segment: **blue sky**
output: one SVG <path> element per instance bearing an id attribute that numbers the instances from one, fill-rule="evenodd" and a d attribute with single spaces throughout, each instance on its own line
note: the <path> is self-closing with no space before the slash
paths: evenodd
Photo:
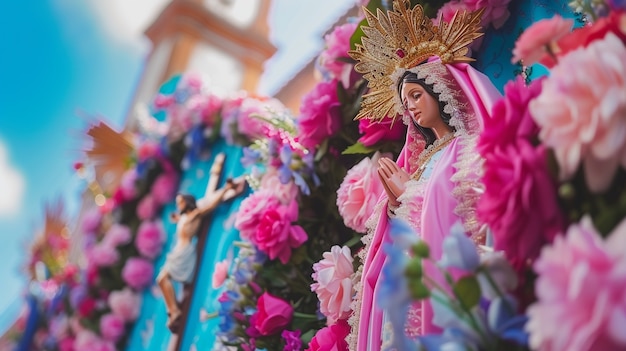
<path id="1" fill-rule="evenodd" d="M 87 124 L 82 115 L 93 116 L 106 120 L 115 127 L 121 128 L 150 45 L 140 34 L 152 15 L 164 4 L 164 0 L 144 0 L 127 2 L 123 0 L 43 0 L 39 1 L 4 1 L 0 6 L 0 32 L 2 36 L 2 53 L 0 57 L 0 243 L 0 255 L 3 259 L 0 271 L 0 334 L 19 310 L 21 293 L 26 287 L 26 279 L 21 267 L 26 261 L 28 244 L 42 224 L 44 203 L 60 197 L 66 202 L 68 217 L 76 213 L 83 184 L 75 175 L 72 164 L 81 157 L 81 136 Z M 275 0 L 270 20 L 273 27 L 272 40 L 281 51 L 268 65 L 260 86 L 261 92 L 273 92 L 300 66 L 313 56 L 322 45 L 321 32 L 355 0 Z"/>

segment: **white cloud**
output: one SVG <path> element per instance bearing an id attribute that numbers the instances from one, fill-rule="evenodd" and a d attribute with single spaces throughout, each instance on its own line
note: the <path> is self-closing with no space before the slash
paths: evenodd
<path id="1" fill-rule="evenodd" d="M 9 164 L 8 153 L 4 144 L 0 141 L 0 217 L 15 215 L 20 209 L 24 194 L 25 182 L 22 174 Z"/>

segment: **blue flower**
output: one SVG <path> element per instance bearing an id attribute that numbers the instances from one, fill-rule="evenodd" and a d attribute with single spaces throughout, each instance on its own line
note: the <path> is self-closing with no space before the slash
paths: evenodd
<path id="1" fill-rule="evenodd" d="M 258 150 L 249 147 L 245 147 L 243 150 L 243 157 L 241 158 L 241 162 L 243 166 L 248 167 L 260 162 L 261 158 L 261 152 Z"/>
<path id="2" fill-rule="evenodd" d="M 475 244 L 467 236 L 461 224 L 457 222 L 451 229 L 450 235 L 446 236 L 443 242 L 443 252 L 441 260 L 438 262 L 442 268 L 454 267 L 470 271 L 474 271 L 479 266 L 480 261 Z"/>
<path id="3" fill-rule="evenodd" d="M 488 309 L 488 323 L 491 330 L 502 339 L 512 341 L 519 345 L 528 346 L 528 333 L 523 329 L 528 319 L 527 315 L 517 315 L 517 301 L 510 295 L 506 295 L 503 297 L 498 297 L 492 301 Z"/>

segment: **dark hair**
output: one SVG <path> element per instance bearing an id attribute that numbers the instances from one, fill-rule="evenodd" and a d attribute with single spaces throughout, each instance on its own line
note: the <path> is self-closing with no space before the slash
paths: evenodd
<path id="1" fill-rule="evenodd" d="M 433 86 L 428 84 L 422 79 L 418 78 L 417 74 L 410 71 L 406 71 L 399 80 L 397 88 L 398 95 L 400 96 L 403 84 L 406 83 L 413 83 L 418 84 L 424 88 L 424 90 L 438 102 L 440 115 L 443 121 L 449 126 L 450 126 L 449 122 L 451 118 L 450 114 L 444 112 L 445 103 L 439 99 L 439 94 L 434 92 Z M 436 139 L 436 135 L 431 129 L 422 127 L 420 126 L 411 118 L 412 123 L 424 138 L 427 146 L 432 144 Z"/>
<path id="2" fill-rule="evenodd" d="M 178 193 L 177 196 L 181 196 L 185 205 L 181 211 L 180 209 L 180 214 L 184 214 L 197 208 L 196 202 L 196 198 L 192 195 L 188 194 Z"/>

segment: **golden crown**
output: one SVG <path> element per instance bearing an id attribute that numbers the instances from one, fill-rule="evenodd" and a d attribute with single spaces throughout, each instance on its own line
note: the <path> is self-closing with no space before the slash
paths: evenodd
<path id="1" fill-rule="evenodd" d="M 364 11 L 368 26 L 360 26 L 363 31 L 362 44 L 356 44 L 356 49 L 348 52 L 351 57 L 359 62 L 354 66 L 356 71 L 363 74 L 368 81 L 369 93 L 365 95 L 356 119 L 366 118 L 381 120 L 387 116 L 396 117 L 395 106 L 396 83 L 392 79 L 398 69 L 407 70 L 434 56 L 438 56 L 443 64 L 465 62 L 472 62 L 472 58 L 466 56 L 470 43 L 482 35 L 481 18 L 483 9 L 472 12 L 457 12 L 448 23 L 444 22 L 441 14 L 438 20 L 439 25 L 435 25 L 425 14 L 421 5 L 417 5 L 411 10 L 409 0 L 393 0 L 393 11 L 384 12 L 378 9 L 376 17 L 364 7 Z"/>

